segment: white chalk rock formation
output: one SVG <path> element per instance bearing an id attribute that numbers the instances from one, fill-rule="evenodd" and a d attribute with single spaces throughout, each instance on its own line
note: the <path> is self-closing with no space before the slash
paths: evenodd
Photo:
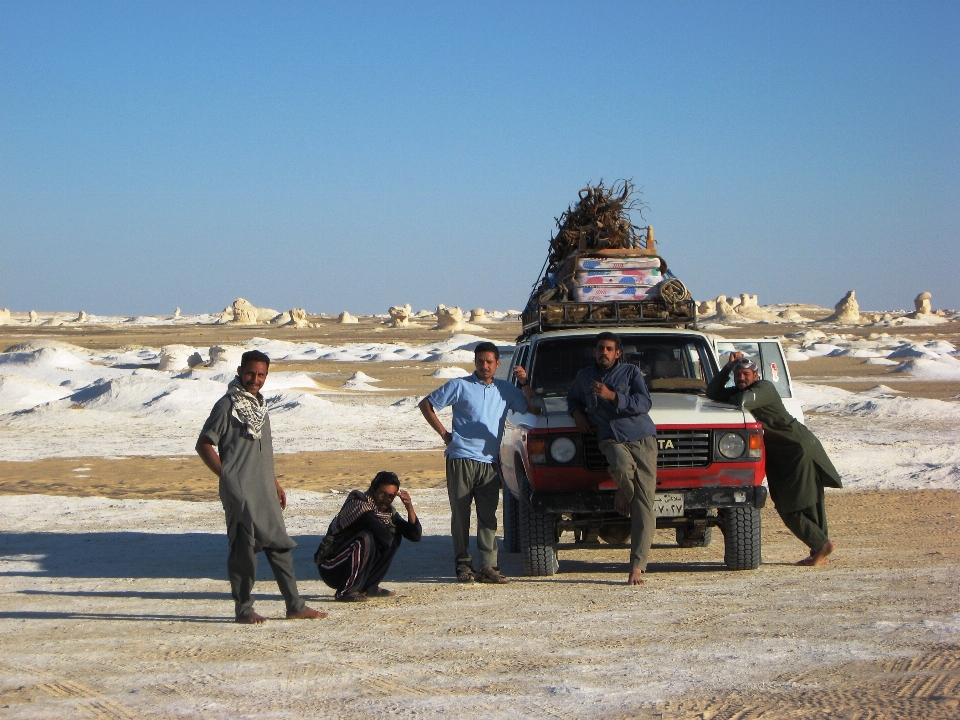
<path id="1" fill-rule="evenodd" d="M 160 352 L 159 367 L 159 371 L 179 372 L 192 367 L 191 360 L 195 360 L 194 355 L 198 358 L 200 358 L 199 354 L 194 351 L 194 348 L 184 345 L 169 345 L 161 348 Z M 201 364 L 196 362 L 193 364 Z"/>
<path id="2" fill-rule="evenodd" d="M 460 332 L 464 330 L 464 320 L 463 311 L 458 307 L 447 308 L 445 305 L 439 305 L 436 312 L 437 320 L 437 325 L 432 329 L 439 330 L 443 330 L 455 332 Z"/>
<path id="3" fill-rule="evenodd" d="M 822 322 L 855 325 L 863 322 L 860 316 L 859 306 L 855 298 L 855 291 L 851 290 L 836 304 L 834 313 L 822 320 Z"/>
<path id="4" fill-rule="evenodd" d="M 705 317 L 713 315 L 716 313 L 716 301 L 711 301 L 710 300 L 701 302 L 698 306 L 698 315 Z"/>
<path id="5" fill-rule="evenodd" d="M 715 308 L 717 316 L 721 317 L 724 316 L 731 316 L 735 314 L 734 306 L 728 301 L 726 295 L 719 295 L 715 302 Z"/>
<path id="6" fill-rule="evenodd" d="M 254 325 L 258 323 L 258 309 L 248 301 L 243 298 L 238 298 L 233 302 L 232 309 L 233 316 L 231 322 L 235 324 L 246 325 Z"/>
<path id="7" fill-rule="evenodd" d="M 312 326 L 307 320 L 307 314 L 304 308 L 293 308 L 287 312 L 290 318 L 287 327 L 304 328 L 308 328 Z"/>
<path id="8" fill-rule="evenodd" d="M 39 322 L 39 318 L 38 313 L 34 310 L 29 311 L 29 320 L 30 324 L 36 324 Z"/>
<path id="9" fill-rule="evenodd" d="M 82 310 L 81 310 L 78 315 L 78 316 L 75 321 L 75 322 L 80 323 L 87 322 L 85 321 L 89 318 L 86 312 Z"/>
<path id="10" fill-rule="evenodd" d="M 281 313 L 273 309 L 267 308 L 256 308 L 257 316 L 257 324 L 268 324 L 275 317 Z"/>
<path id="11" fill-rule="evenodd" d="M 289 312 L 285 311 L 276 315 L 270 320 L 270 324 L 275 325 L 287 325 L 290 321 L 290 316 Z"/>
<path id="12" fill-rule="evenodd" d="M 740 296 L 740 305 L 742 308 L 751 307 L 758 307 L 758 296 L 742 293 Z"/>
<path id="13" fill-rule="evenodd" d="M 469 322 L 474 323 L 483 323 L 487 322 L 485 309 L 481 308 L 474 308 L 470 312 Z"/>
<path id="14" fill-rule="evenodd" d="M 779 314 L 780 319 L 786 322 L 805 322 L 806 318 L 801 315 L 793 308 L 789 308 Z"/>
<path id="15" fill-rule="evenodd" d="M 389 308 L 389 315 L 390 317 L 389 326 L 395 328 L 405 328 L 411 326 L 409 321 L 412 314 L 412 306 L 408 303 L 403 306 L 394 306 Z"/>
<path id="16" fill-rule="evenodd" d="M 741 302 L 740 298 L 736 297 L 729 297 L 728 303 L 732 308 L 736 308 L 740 306 Z"/>
<path id="17" fill-rule="evenodd" d="M 338 315 L 337 322 L 341 324 L 354 324 L 359 322 L 357 318 L 353 316 L 347 311 L 343 311 Z"/>
<path id="18" fill-rule="evenodd" d="M 931 300 L 932 296 L 930 292 L 922 292 L 914 299 L 915 309 L 914 316 L 927 315 L 932 314 Z"/>
<path id="19" fill-rule="evenodd" d="M 225 324 L 233 321 L 233 310 L 232 306 L 227 306 L 219 315 L 217 323 L 221 324 Z"/>
<path id="20" fill-rule="evenodd" d="M 419 318 L 423 318 L 434 317 L 434 312 L 426 309 L 423 309 L 417 313 L 416 313 L 415 317 Z"/>
<path id="21" fill-rule="evenodd" d="M 176 307 L 175 312 L 173 318 L 175 319 L 179 319 L 181 315 L 181 309 L 180 307 Z"/>
<path id="22" fill-rule="evenodd" d="M 9 323 L 11 319 L 11 313 L 8 308 L 0 309 L 0 325 Z"/>
<path id="23" fill-rule="evenodd" d="M 243 347 L 233 346 L 214 346 L 210 348 L 210 358 L 207 365 L 212 368 L 216 368 L 222 371 L 226 372 L 234 370 L 240 366 L 241 358 L 244 351 Z"/>

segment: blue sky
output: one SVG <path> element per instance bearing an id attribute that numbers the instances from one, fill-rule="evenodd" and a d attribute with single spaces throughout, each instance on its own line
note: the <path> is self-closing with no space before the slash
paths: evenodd
<path id="1" fill-rule="evenodd" d="M 637 223 L 654 225 L 662 254 L 699 300 L 739 292 L 759 293 L 761 303 L 796 301 L 831 306 L 851 288 L 864 309 L 908 308 L 919 291 L 932 291 L 934 307 L 960 308 L 960 5 L 955 2 L 312 3 L 36 2 L 4 1 L 0 15 L 0 307 L 120 314 L 216 311 L 241 295 L 258 305 L 321 312 L 382 312 L 391 305 L 521 308 L 544 261 L 555 219 L 587 181 L 633 178 L 650 208 Z"/>

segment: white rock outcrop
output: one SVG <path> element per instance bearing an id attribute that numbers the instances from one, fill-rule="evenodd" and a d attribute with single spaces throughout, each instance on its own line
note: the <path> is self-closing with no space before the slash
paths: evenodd
<path id="1" fill-rule="evenodd" d="M 932 314 L 932 308 L 931 303 L 932 295 L 928 292 L 922 292 L 914 299 L 915 309 L 915 316 Z"/>
<path id="2" fill-rule="evenodd" d="M 439 305 L 436 312 L 437 320 L 437 325 L 432 329 L 439 330 L 443 330 L 455 332 L 460 332 L 464 330 L 464 318 L 463 311 L 458 307 L 449 308 L 443 305 Z"/>
<path id="3" fill-rule="evenodd" d="M 716 312 L 716 301 L 708 300 L 699 303 L 697 312 L 700 316 L 705 317 L 714 315 Z"/>
<path id="4" fill-rule="evenodd" d="M 394 306 L 389 308 L 389 315 L 390 317 L 389 326 L 395 328 L 405 328 L 410 326 L 410 318 L 413 313 L 411 305 L 408 303 L 403 306 Z"/>
<path id="5" fill-rule="evenodd" d="M 175 319 L 179 319 L 181 315 L 181 309 L 180 307 L 176 307 L 175 312 L 173 318 Z"/>
<path id="6" fill-rule="evenodd" d="M 484 308 L 474 308 L 470 312 L 469 322 L 474 323 L 483 323 L 488 322 L 486 316 L 486 312 Z"/>
<path id="7" fill-rule="evenodd" d="M 184 345 L 169 345 L 161 348 L 160 352 L 159 367 L 159 371 L 179 372 L 202 363 L 202 359 L 194 350 L 194 348 Z"/>
<path id="8" fill-rule="evenodd" d="M 289 320 L 286 326 L 297 328 L 308 328 L 313 326 L 308 322 L 306 310 L 302 308 L 292 308 L 287 313 L 289 316 Z"/>
<path id="9" fill-rule="evenodd" d="M 34 310 L 29 311 L 29 320 L 30 324 L 36 324 L 39 322 L 39 318 L 38 313 Z"/>
<path id="10" fill-rule="evenodd" d="M 855 291 L 851 290 L 835 305 L 835 312 L 822 320 L 822 322 L 853 325 L 862 324 L 862 320 L 860 316 L 859 306 L 855 298 Z"/>
<path id="11" fill-rule="evenodd" d="M 81 310 L 78 315 L 78 316 L 74 322 L 83 323 L 87 321 L 88 317 L 87 313 L 85 311 Z"/>
<path id="12" fill-rule="evenodd" d="M 290 315 L 288 311 L 284 311 L 271 318 L 270 323 L 272 325 L 287 325 L 291 319 Z"/>
<path id="13" fill-rule="evenodd" d="M 337 322 L 341 324 L 355 324 L 359 322 L 357 318 L 353 316 L 347 311 L 343 311 L 338 315 Z"/>
<path id="14" fill-rule="evenodd" d="M 5 308 L 0 309 L 0 325 L 9 323 L 11 319 L 11 313 L 9 309 Z"/>

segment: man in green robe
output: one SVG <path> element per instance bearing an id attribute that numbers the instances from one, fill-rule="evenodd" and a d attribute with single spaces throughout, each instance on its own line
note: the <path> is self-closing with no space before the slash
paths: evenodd
<path id="1" fill-rule="evenodd" d="M 327 615 L 308 607 L 298 593 L 291 550 L 297 543 L 286 533 L 282 512 L 286 505 L 286 496 L 275 477 L 271 433 L 266 404 L 260 392 L 268 373 L 270 358 L 258 350 L 243 353 L 237 377 L 228 385 L 228 393 L 216 403 L 197 440 L 196 451 L 209 469 L 219 477 L 219 493 L 224 510 L 230 544 L 228 571 L 235 607 L 236 622 L 243 624 L 261 624 L 267 619 L 254 611 L 252 594 L 256 573 L 256 553 L 264 551 L 286 603 L 286 619 L 318 619 Z"/>
<path id="2" fill-rule="evenodd" d="M 824 500 L 824 487 L 842 488 L 841 479 L 821 444 L 811 431 L 788 413 L 774 384 L 760 378 L 757 366 L 740 352 L 732 352 L 726 364 L 708 386 L 706 393 L 710 399 L 732 404 L 749 411 L 763 427 L 766 452 L 766 472 L 770 495 L 784 524 L 810 548 L 810 555 L 796 564 L 808 566 L 825 564 L 836 545 L 829 539 Z M 732 371 L 734 378 L 734 387 L 725 387 Z"/>

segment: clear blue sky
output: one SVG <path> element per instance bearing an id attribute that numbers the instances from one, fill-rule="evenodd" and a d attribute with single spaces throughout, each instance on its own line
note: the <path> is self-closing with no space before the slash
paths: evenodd
<path id="1" fill-rule="evenodd" d="M 522 307 L 545 257 L 554 222 L 588 180 L 634 178 L 650 208 L 641 224 L 654 224 L 662 253 L 698 299 L 749 291 L 766 303 L 792 301 L 830 305 L 854 288 L 864 310 L 908 308 L 919 291 L 932 291 L 935 307 L 960 307 L 960 2 L 573 2 L 569 3 L 27 2 L 4 0 L 0 8 L 0 306 L 115 314 L 216 311 L 239 296 L 276 309 L 303 307 L 312 312 L 383 312 L 391 304 Z"/>

